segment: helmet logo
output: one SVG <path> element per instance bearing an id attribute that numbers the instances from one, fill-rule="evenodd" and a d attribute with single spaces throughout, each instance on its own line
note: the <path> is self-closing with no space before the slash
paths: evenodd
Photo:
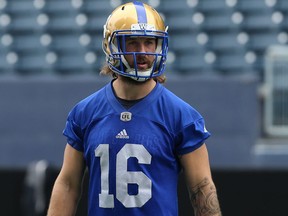
<path id="1" fill-rule="evenodd" d="M 132 24 L 131 26 L 131 30 L 143 30 L 141 31 L 146 30 L 156 30 L 155 26 L 153 24 L 143 23 L 139 23 L 137 24 Z"/>
<path id="2" fill-rule="evenodd" d="M 139 26 L 141 30 L 146 30 L 147 28 L 147 23 L 139 23 Z"/>

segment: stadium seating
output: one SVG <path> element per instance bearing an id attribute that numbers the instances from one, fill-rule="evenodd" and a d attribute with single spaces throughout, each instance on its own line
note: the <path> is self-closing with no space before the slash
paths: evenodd
<path id="1" fill-rule="evenodd" d="M 200 74 L 207 71 L 217 74 L 227 74 L 256 73 L 260 75 L 263 73 L 263 57 L 267 48 L 271 45 L 278 44 L 287 44 L 288 40 L 287 32 L 288 26 L 288 1 L 284 0 L 273 1 L 255 0 L 178 0 L 162 0 L 156 1 L 142 1 L 153 5 L 161 14 L 169 27 L 170 41 L 169 56 L 174 56 L 167 62 L 167 71 L 172 71 L 178 74 Z M 115 7 L 129 1 L 87 0 L 63 0 L 59 1 L 37 0 L 32 1 L 28 0 L 2 0 L 0 6 L 0 74 L 23 75 L 68 74 L 97 74 L 104 60 L 104 55 L 101 48 L 102 32 L 107 17 Z"/>

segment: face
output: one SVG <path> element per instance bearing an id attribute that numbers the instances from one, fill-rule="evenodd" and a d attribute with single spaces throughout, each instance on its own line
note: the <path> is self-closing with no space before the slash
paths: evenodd
<path id="1" fill-rule="evenodd" d="M 141 52 L 146 53 L 148 52 L 155 53 L 156 49 L 156 39 L 151 37 L 128 37 L 126 40 L 126 52 Z M 125 55 L 125 57 L 130 67 L 135 68 L 137 67 L 138 70 L 146 70 L 151 67 L 154 61 L 155 57 L 156 56 L 152 55 L 139 54 L 137 55 L 136 56 L 136 62 L 137 66 L 134 65 L 134 59 L 133 55 Z"/>

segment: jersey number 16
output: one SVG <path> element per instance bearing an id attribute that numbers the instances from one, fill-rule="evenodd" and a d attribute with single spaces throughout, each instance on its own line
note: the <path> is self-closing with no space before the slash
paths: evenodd
<path id="1" fill-rule="evenodd" d="M 129 158 L 133 157 L 137 158 L 139 164 L 151 164 L 151 154 L 147 151 L 143 145 L 137 144 L 127 144 L 117 153 L 116 160 L 116 198 L 127 208 L 142 207 L 152 196 L 152 182 L 143 172 L 139 171 L 128 171 L 127 166 L 127 162 Z M 95 157 L 100 157 L 101 179 L 101 192 L 99 195 L 99 206 L 103 208 L 114 208 L 114 195 L 109 193 L 109 144 L 100 144 L 95 150 Z M 128 184 L 138 184 L 138 195 L 128 195 Z"/>

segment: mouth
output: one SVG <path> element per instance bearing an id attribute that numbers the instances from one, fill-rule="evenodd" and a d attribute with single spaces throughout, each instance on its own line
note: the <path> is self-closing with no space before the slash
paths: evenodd
<path id="1" fill-rule="evenodd" d="M 138 62 L 137 63 L 137 68 L 140 70 L 144 70 L 148 68 L 148 64 L 149 63 L 140 61 Z"/>

